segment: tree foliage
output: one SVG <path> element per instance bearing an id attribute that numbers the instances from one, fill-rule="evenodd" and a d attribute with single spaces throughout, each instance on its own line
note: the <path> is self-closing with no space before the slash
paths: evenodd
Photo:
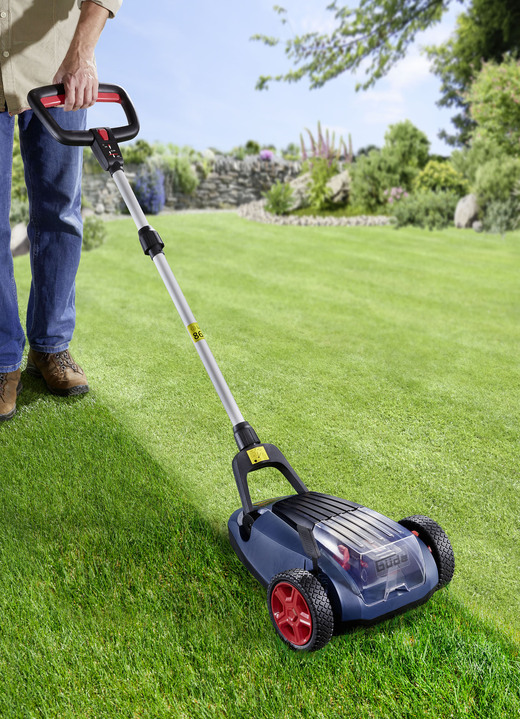
<path id="1" fill-rule="evenodd" d="M 368 65 L 365 71 L 366 80 L 356 86 L 366 89 L 387 73 L 395 63 L 404 56 L 409 45 L 414 41 L 417 34 L 439 21 L 451 0 L 361 0 L 358 7 L 351 9 L 346 5 L 340 5 L 334 0 L 326 9 L 333 14 L 335 28 L 329 33 L 310 32 L 288 39 L 285 45 L 285 53 L 292 61 L 295 69 L 277 76 L 260 76 L 256 89 L 265 89 L 272 80 L 294 82 L 308 76 L 311 88 L 317 88 L 346 71 L 357 71 L 363 63 Z M 258 34 L 252 37 L 272 46 L 281 42 L 276 38 Z M 282 16 L 282 22 L 286 22 L 286 9 L 275 5 L 275 11 Z"/>
<path id="2" fill-rule="evenodd" d="M 500 65 L 493 62 L 485 63 L 466 96 L 470 111 L 470 115 L 476 126 L 473 134 L 477 137 L 487 139 L 511 155 L 520 156 L 520 61 L 515 61 L 514 57 L 508 57 Z"/>
<path id="3" fill-rule="evenodd" d="M 332 14 L 333 28 L 330 32 L 313 32 L 293 36 L 285 41 L 285 52 L 292 65 L 291 71 L 274 76 L 261 76 L 257 83 L 257 89 L 266 89 L 271 81 L 295 82 L 307 77 L 311 88 L 318 88 L 347 71 L 352 72 L 364 68 L 365 80 L 357 84 L 356 89 L 366 89 L 386 74 L 404 55 L 419 33 L 437 23 L 449 6 L 464 0 L 360 0 L 358 7 L 354 8 L 335 0 L 325 8 Z M 500 61 L 506 52 L 520 53 L 520 0 L 472 0 L 469 9 L 459 16 L 455 31 L 448 41 L 440 45 L 427 48 L 428 57 L 433 61 L 432 71 L 441 79 L 441 98 L 438 104 L 443 107 L 454 108 L 457 112 L 453 119 L 456 133 L 441 132 L 440 136 L 452 145 L 466 145 L 473 127 L 464 95 L 483 62 L 492 60 Z M 280 43 L 280 39 L 259 34 L 252 37 L 272 46 Z M 284 8 L 275 5 L 275 10 L 280 16 L 283 23 L 287 23 L 287 14 Z"/>
<path id="4" fill-rule="evenodd" d="M 481 68 L 484 62 L 491 61 L 501 62 L 505 53 L 520 53 L 520 3 L 516 0 L 473 0 L 470 8 L 458 17 L 455 31 L 447 41 L 439 46 L 427 48 L 428 57 L 433 61 L 432 70 L 441 80 L 441 98 L 437 104 L 441 107 L 453 108 L 459 112 L 451 119 L 457 133 L 451 135 L 443 130 L 439 136 L 452 145 L 466 145 L 474 128 L 474 124 L 469 114 L 467 101 L 465 96 L 476 74 Z"/>

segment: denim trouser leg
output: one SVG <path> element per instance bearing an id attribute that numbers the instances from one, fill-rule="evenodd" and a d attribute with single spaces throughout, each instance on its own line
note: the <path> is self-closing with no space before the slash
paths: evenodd
<path id="1" fill-rule="evenodd" d="M 25 340 L 19 317 L 16 288 L 13 269 L 13 261 L 10 249 L 11 232 L 9 220 L 11 193 L 12 159 L 14 120 L 6 111 L 0 114 L 0 372 L 10 372 L 20 368 Z"/>
<path id="2" fill-rule="evenodd" d="M 28 227 L 32 280 L 27 312 L 27 336 L 31 347 L 37 351 L 54 353 L 67 349 L 72 338 L 75 324 L 75 279 L 80 259 L 82 239 L 81 196 L 82 148 L 61 145 L 51 137 L 31 111 L 26 111 L 19 116 L 20 143 L 30 207 L 30 222 Z M 60 107 L 51 110 L 59 124 L 66 129 L 84 129 L 86 125 L 86 110 L 65 113 Z"/>

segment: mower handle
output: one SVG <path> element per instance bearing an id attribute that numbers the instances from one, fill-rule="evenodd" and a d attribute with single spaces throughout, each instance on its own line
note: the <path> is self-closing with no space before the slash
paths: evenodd
<path id="1" fill-rule="evenodd" d="M 28 93 L 28 102 L 31 108 L 44 126 L 57 141 L 64 145 L 83 146 L 91 146 L 95 140 L 92 130 L 66 130 L 62 128 L 48 111 L 48 108 L 62 106 L 65 100 L 65 89 L 63 83 L 35 88 Z M 129 124 L 111 129 L 115 141 L 131 140 L 139 133 L 139 122 L 135 108 L 125 90 L 120 86 L 109 84 L 99 84 L 99 88 L 97 102 L 113 102 L 121 104 Z"/>

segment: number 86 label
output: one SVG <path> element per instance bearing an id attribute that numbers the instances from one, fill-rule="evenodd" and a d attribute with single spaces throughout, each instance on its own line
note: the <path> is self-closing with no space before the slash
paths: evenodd
<path id="1" fill-rule="evenodd" d="M 200 329 L 199 324 L 195 322 L 187 326 L 187 329 L 195 343 L 205 338 L 203 333 Z"/>

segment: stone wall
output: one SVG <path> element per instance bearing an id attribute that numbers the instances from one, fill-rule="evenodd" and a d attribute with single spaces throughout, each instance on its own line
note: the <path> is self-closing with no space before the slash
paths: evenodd
<path id="1" fill-rule="evenodd" d="M 277 159 L 266 161 L 251 157 L 241 161 L 226 157 L 217 157 L 209 174 L 205 177 L 201 166 L 195 168 L 199 177 L 199 184 L 193 196 L 167 189 L 166 206 L 171 209 L 232 208 L 260 199 L 263 192 L 267 191 L 277 180 L 284 182 L 295 178 L 301 170 L 301 164 Z M 108 174 L 85 174 L 83 178 L 83 195 L 97 214 L 113 214 L 121 211 L 122 203 L 118 190 Z M 128 179 L 132 181 L 137 168 L 131 165 L 124 168 Z"/>

